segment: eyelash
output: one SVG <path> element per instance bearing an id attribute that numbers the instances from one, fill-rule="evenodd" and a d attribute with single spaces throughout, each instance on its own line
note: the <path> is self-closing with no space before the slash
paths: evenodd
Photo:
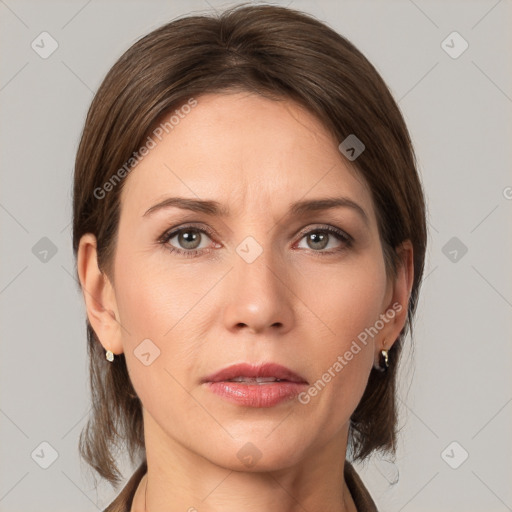
<path id="1" fill-rule="evenodd" d="M 168 244 L 169 240 L 173 238 L 177 235 L 188 230 L 195 231 L 205 234 L 211 238 L 215 237 L 213 233 L 210 229 L 203 227 L 198 227 L 194 225 L 187 225 L 176 229 L 172 228 L 164 233 L 157 241 L 166 247 L 169 252 L 174 253 L 189 258 L 197 257 L 205 253 L 211 252 L 212 248 L 204 249 L 198 249 L 186 250 L 177 248 Z M 349 235 L 342 231 L 331 226 L 326 226 L 321 228 L 317 228 L 301 233 L 299 240 L 312 233 L 327 233 L 336 237 L 339 241 L 343 242 L 346 246 L 328 251 L 317 251 L 310 249 L 315 256 L 323 257 L 337 253 L 351 247 L 353 240 Z"/>

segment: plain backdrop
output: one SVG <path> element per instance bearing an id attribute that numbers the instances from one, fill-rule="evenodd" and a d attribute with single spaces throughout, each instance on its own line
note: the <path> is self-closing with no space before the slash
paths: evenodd
<path id="1" fill-rule="evenodd" d="M 296 0 L 278 3 L 311 13 L 351 40 L 378 69 L 397 99 L 413 138 L 429 206 L 429 237 L 428 258 L 413 342 L 416 350 L 404 354 L 400 410 L 401 435 L 396 462 L 378 456 L 356 468 L 382 511 L 497 512 L 512 510 L 512 354 L 511 333 L 512 117 L 511 0 L 471 1 L 401 0 L 397 1 Z M 76 284 L 71 242 L 72 171 L 76 149 L 88 107 L 105 74 L 122 52 L 141 36 L 176 17 L 194 12 L 203 13 L 233 5 L 217 1 L 46 1 L 0 0 L 1 187 L 0 192 L 1 251 L 0 256 L 0 512 L 101 511 L 118 493 L 105 481 L 96 488 L 86 465 L 79 460 L 77 442 L 90 408 L 83 299 Z M 124 460 L 122 467 L 127 479 L 135 470 Z"/>

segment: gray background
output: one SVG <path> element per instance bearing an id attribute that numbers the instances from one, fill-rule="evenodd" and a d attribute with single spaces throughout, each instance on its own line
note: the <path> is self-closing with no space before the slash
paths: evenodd
<path id="1" fill-rule="evenodd" d="M 377 457 L 357 468 L 382 511 L 512 511 L 512 477 L 511 266 L 512 182 L 511 167 L 512 117 L 511 1 L 307 1 L 277 2 L 312 13 L 354 42 L 377 67 L 398 100 L 413 137 L 429 205 L 430 241 L 427 266 L 414 337 L 415 352 L 404 359 L 401 399 L 401 436 L 396 464 Z M 96 489 L 88 467 L 78 459 L 77 442 L 89 409 L 84 305 L 75 281 L 71 242 L 71 181 L 74 156 L 88 106 L 103 77 L 119 55 L 142 35 L 177 16 L 233 5 L 215 1 L 52 1 L 0 0 L 0 39 L 1 163 L 0 220 L 2 240 L 0 275 L 1 352 L 0 361 L 0 508 L 1 512 L 100 511 L 118 494 L 105 482 Z M 455 30 L 469 43 L 469 48 L 456 59 L 447 54 L 441 43 Z M 59 43 L 56 51 L 44 60 L 30 45 L 45 30 Z M 40 443 L 48 442 L 59 456 L 46 470 L 39 465 L 51 462 L 52 449 Z M 134 470 L 125 459 L 122 466 L 127 479 Z M 452 52 L 460 48 L 461 40 L 448 41 Z"/>

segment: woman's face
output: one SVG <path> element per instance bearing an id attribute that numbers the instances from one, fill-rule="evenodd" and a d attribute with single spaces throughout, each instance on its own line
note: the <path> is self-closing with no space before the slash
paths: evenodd
<path id="1" fill-rule="evenodd" d="M 387 279 L 372 198 L 365 184 L 343 158 L 334 139 L 317 119 L 290 101 L 276 102 L 248 93 L 206 95 L 195 98 L 198 104 L 174 120 L 173 128 L 153 137 L 156 144 L 127 177 L 121 196 L 121 212 L 114 266 L 115 314 L 123 328 L 101 343 L 117 353 L 124 352 L 134 387 L 143 405 L 147 449 L 174 452 L 179 448 L 219 465 L 239 470 L 249 466 L 258 469 L 288 467 L 327 448 L 342 448 L 350 417 L 363 394 L 373 362 L 384 341 L 388 349 L 402 328 L 396 313 L 397 286 Z M 211 384 L 209 377 L 227 367 L 244 363 L 255 367 L 273 362 L 292 371 L 301 383 L 279 382 L 259 384 L 252 381 Z M 217 203 L 222 216 L 210 207 L 187 209 L 174 205 L 161 206 L 172 196 L 187 199 L 191 205 L 204 200 Z M 310 201 L 340 199 L 338 207 L 314 209 Z"/>

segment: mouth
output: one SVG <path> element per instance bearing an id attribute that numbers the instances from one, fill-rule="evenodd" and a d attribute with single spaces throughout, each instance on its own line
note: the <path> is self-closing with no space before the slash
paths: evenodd
<path id="1" fill-rule="evenodd" d="M 250 385 L 258 385 L 276 382 L 290 382 L 289 380 L 272 377 L 258 377 L 254 378 L 250 377 L 244 377 L 240 376 L 226 381 L 224 382 L 235 382 L 242 383 Z"/>
<path id="2" fill-rule="evenodd" d="M 255 366 L 244 363 L 228 367 L 203 379 L 202 383 L 212 392 L 223 399 L 239 406 L 258 408 L 272 407 L 282 402 L 292 400 L 308 386 L 308 382 L 300 375 L 285 367 L 274 363 L 268 363 Z"/>
<path id="3" fill-rule="evenodd" d="M 235 382 L 254 385 L 266 384 L 276 382 L 308 383 L 302 376 L 283 366 L 275 363 L 269 363 L 254 365 L 243 363 L 230 366 L 219 371 L 204 378 L 201 382 Z"/>

